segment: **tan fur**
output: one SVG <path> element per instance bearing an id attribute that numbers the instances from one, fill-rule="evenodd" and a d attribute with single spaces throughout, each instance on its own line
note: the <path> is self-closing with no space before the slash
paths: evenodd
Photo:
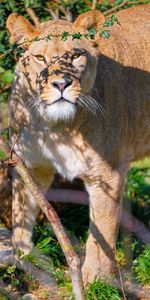
<path id="1" fill-rule="evenodd" d="M 113 268 L 113 262 L 117 231 L 121 207 L 121 201 L 126 173 L 132 161 L 150 154 L 150 39 L 149 35 L 150 29 L 150 4 L 137 7 L 118 12 L 118 16 L 121 26 L 116 24 L 111 29 L 111 36 L 109 40 L 100 39 L 97 33 L 95 40 L 73 40 L 69 38 L 63 42 L 59 36 L 63 31 L 76 32 L 85 32 L 87 28 L 99 25 L 102 16 L 99 12 L 93 11 L 84 14 L 78 17 L 74 24 L 60 20 L 41 23 L 37 28 L 28 32 L 30 26 L 24 19 L 13 15 L 16 19 L 13 31 L 8 27 L 9 31 L 12 35 L 11 39 L 20 41 L 20 31 L 22 41 L 28 37 L 36 36 L 39 31 L 39 37 L 43 38 L 48 34 L 56 35 L 47 42 L 43 39 L 39 41 L 29 43 L 28 48 L 17 64 L 15 81 L 10 101 L 12 120 L 12 141 L 18 131 L 19 135 L 18 141 L 15 147 L 19 154 L 23 156 L 27 164 L 44 190 L 48 188 L 54 173 L 54 169 L 69 180 L 79 176 L 84 182 L 90 198 L 90 231 L 86 246 L 86 256 L 83 268 L 83 276 L 85 281 L 92 281 L 96 277 L 109 273 Z M 21 205 L 20 199 L 24 197 L 25 207 L 25 224 L 22 235 L 23 239 L 20 246 L 27 251 L 31 250 L 30 238 L 34 219 L 37 212 L 36 204 L 28 192 L 22 193 L 22 187 L 19 192 L 18 179 L 15 179 L 16 189 L 14 196 L 14 214 L 13 221 L 15 229 L 13 238 L 14 244 L 18 245 L 20 237 Z M 63 84 L 71 81 L 63 91 L 63 95 L 70 103 L 64 100 L 53 103 L 59 99 L 61 94 L 55 83 Z M 80 57 L 73 59 L 73 53 L 80 52 Z M 37 55 L 43 55 L 43 61 L 39 61 Z M 80 101 L 81 93 L 85 103 Z M 25 38 L 21 35 L 25 31 Z M 17 206 L 17 215 L 15 211 Z"/>

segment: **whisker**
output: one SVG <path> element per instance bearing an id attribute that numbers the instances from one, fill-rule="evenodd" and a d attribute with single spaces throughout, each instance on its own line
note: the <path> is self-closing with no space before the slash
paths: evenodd
<path id="1" fill-rule="evenodd" d="M 90 112 L 91 111 L 95 116 L 97 112 L 95 105 L 87 98 L 82 96 L 83 97 L 81 97 L 84 104 L 85 104 L 88 109 L 89 107 Z"/>
<path id="2" fill-rule="evenodd" d="M 44 105 L 44 103 L 43 103 L 41 98 L 36 95 L 36 97 L 34 98 L 30 98 L 27 102 L 27 107 L 30 112 L 34 114 L 37 119 L 40 115 L 39 109 L 37 109 L 41 106 L 39 105 Z"/>
<path id="3" fill-rule="evenodd" d="M 94 115 L 97 114 L 97 111 L 100 111 L 105 118 L 105 111 L 101 104 L 95 100 L 95 99 L 88 95 L 81 94 L 80 98 L 79 96 L 79 100 L 80 102 L 82 98 L 82 104 L 91 111 L 92 111 L 92 112 Z"/>
<path id="4" fill-rule="evenodd" d="M 86 100 L 80 97 L 78 98 L 82 107 L 85 107 L 89 110 L 94 114 L 96 113 L 94 112 L 92 107 L 90 106 L 88 102 L 86 102 Z"/>
<path id="5" fill-rule="evenodd" d="M 88 100 L 90 99 L 95 107 L 105 114 L 105 111 L 101 104 L 98 102 L 92 97 L 88 95 L 85 95 Z"/>

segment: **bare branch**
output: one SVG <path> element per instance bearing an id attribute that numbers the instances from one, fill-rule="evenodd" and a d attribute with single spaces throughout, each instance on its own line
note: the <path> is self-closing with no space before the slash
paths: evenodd
<path id="1" fill-rule="evenodd" d="M 39 21 L 39 20 L 34 11 L 31 7 L 29 7 L 25 10 L 27 10 L 27 12 L 35 25 L 38 26 L 40 22 Z"/>
<path id="2" fill-rule="evenodd" d="M 96 9 L 97 1 L 98 0 L 93 0 L 91 9 L 94 10 Z"/>
<path id="3" fill-rule="evenodd" d="M 110 14 L 115 12 L 119 9 L 123 7 L 128 4 L 128 1 L 125 1 L 121 3 L 122 4 L 117 5 L 114 7 L 110 9 L 103 13 L 105 16 L 111 15 Z"/>
<path id="4" fill-rule="evenodd" d="M 66 19 L 71 22 L 73 18 L 71 13 L 68 7 L 66 9 L 62 6 L 59 6 L 59 10 L 64 14 Z"/>
<path id="5" fill-rule="evenodd" d="M 58 11 L 56 14 L 53 9 L 49 8 L 45 8 L 46 12 L 47 11 L 51 14 L 52 18 L 57 20 L 58 19 L 59 19 Z"/>
<path id="6" fill-rule="evenodd" d="M 11 88 L 12 84 L 8 84 L 6 85 L 2 88 L 0 88 L 0 93 L 2 93 L 7 90 Z"/>
<path id="7" fill-rule="evenodd" d="M 70 269 L 72 281 L 73 288 L 73 292 L 76 300 L 85 300 L 84 290 L 83 285 L 80 264 L 80 260 L 76 253 L 75 252 L 71 244 L 57 215 L 56 212 L 49 202 L 46 199 L 41 192 L 37 184 L 30 173 L 25 164 L 14 151 L 12 154 L 12 160 L 18 161 L 17 165 L 15 167 L 16 170 L 23 180 L 26 186 L 30 191 L 41 209 L 46 216 L 52 227 L 54 231 L 61 246 L 65 256 Z M 9 157 L 11 149 L 9 145 L 7 144 L 5 139 L 1 137 L 0 140 L 0 149 L 6 153 Z"/>

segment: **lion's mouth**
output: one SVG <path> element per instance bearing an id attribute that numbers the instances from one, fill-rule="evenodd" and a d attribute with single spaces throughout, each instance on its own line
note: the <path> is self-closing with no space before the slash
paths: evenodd
<path id="1" fill-rule="evenodd" d="M 67 99 L 63 97 L 62 97 L 56 100 L 52 103 L 50 104 L 52 105 L 58 103 L 58 102 L 61 103 L 67 102 L 71 104 L 76 104 Z"/>

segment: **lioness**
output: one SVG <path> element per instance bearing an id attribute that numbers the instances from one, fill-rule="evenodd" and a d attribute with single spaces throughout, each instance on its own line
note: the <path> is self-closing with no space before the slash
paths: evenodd
<path id="1" fill-rule="evenodd" d="M 90 11 L 79 16 L 74 23 L 61 20 L 54 20 L 46 21 L 35 28 L 23 17 L 12 13 L 7 20 L 7 28 L 10 34 L 10 41 L 20 43 L 27 49 L 17 63 L 16 74 L 10 99 L 12 136 L 12 142 L 18 154 L 22 156 L 44 192 L 47 190 L 53 178 L 55 170 L 70 181 L 77 177 L 83 180 L 90 197 L 90 231 L 86 246 L 86 255 L 84 264 L 82 269 L 84 281 L 91 282 L 96 277 L 110 273 L 114 267 L 113 263 L 117 232 L 121 208 L 121 202 L 126 174 L 132 161 L 141 158 L 150 153 L 150 22 L 150 5 L 144 5 L 119 12 L 118 16 L 121 26 L 116 24 L 111 29 L 111 37 L 107 40 L 101 39 L 97 33 L 93 40 L 84 38 L 80 39 L 73 39 L 69 36 L 66 41 L 62 41 L 61 34 L 65 31 L 71 33 L 77 32 L 86 33 L 87 29 L 94 27 L 99 29 L 104 20 L 103 15 L 98 11 Z M 39 208 L 32 197 L 14 171 L 13 180 L 13 242 L 15 246 L 23 249 L 26 254 L 32 249 L 32 228 Z M 53 35 L 52 39 L 46 39 L 46 35 Z M 21 225 L 24 217 L 23 231 Z M 38 36 L 39 40 L 32 40 Z"/>

